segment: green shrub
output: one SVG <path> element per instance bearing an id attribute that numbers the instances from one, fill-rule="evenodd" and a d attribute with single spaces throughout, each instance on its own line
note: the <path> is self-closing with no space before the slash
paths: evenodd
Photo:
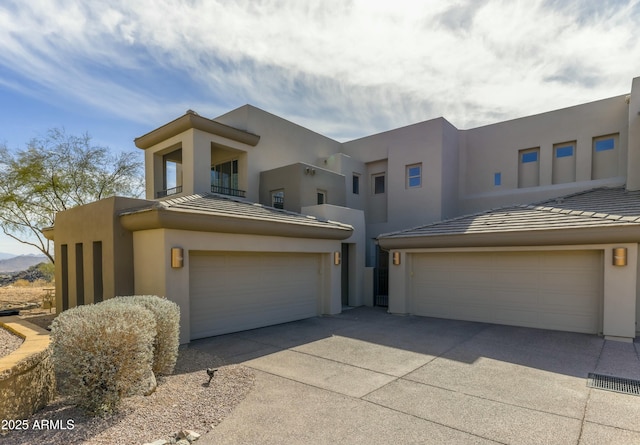
<path id="1" fill-rule="evenodd" d="M 133 304 L 141 306 L 151 311 L 155 317 L 156 325 L 156 333 L 154 344 L 153 372 L 157 375 L 168 375 L 172 373 L 178 358 L 180 310 L 177 304 L 167 299 L 156 296 L 148 295 L 139 295 L 135 296 L 131 296 L 115 297 L 100 304 L 109 304 L 109 302 Z"/>
<path id="2" fill-rule="evenodd" d="M 150 373 L 153 360 L 153 344 L 156 331 L 156 324 L 153 314 L 142 306 L 113 302 L 109 304 L 84 305 L 64 311 L 53 321 L 51 333 L 54 365 L 57 373 L 61 376 L 59 389 L 62 394 L 70 397 L 73 402 L 90 414 L 101 414 L 115 411 L 122 398 L 131 393 Z"/>

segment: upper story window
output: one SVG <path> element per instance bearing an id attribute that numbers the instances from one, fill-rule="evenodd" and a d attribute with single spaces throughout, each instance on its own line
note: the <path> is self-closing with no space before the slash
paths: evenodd
<path id="1" fill-rule="evenodd" d="M 245 192 L 239 189 L 238 160 L 232 160 L 230 161 L 218 164 L 211 167 L 211 191 L 213 192 L 227 195 L 245 197 Z"/>
<path id="2" fill-rule="evenodd" d="M 421 177 L 422 169 L 422 164 L 420 163 L 406 166 L 406 188 L 416 188 L 421 187 L 422 183 Z"/>
<path id="3" fill-rule="evenodd" d="M 372 175 L 373 193 L 374 194 L 384 194 L 385 192 L 385 174 L 383 173 L 378 173 L 380 174 L 376 174 Z"/>
<path id="4" fill-rule="evenodd" d="M 596 138 L 594 141 L 594 148 L 595 152 L 600 152 L 609 150 L 613 150 L 615 147 L 615 140 L 613 136 L 608 136 L 601 138 Z"/>
<path id="5" fill-rule="evenodd" d="M 553 145 L 552 177 L 552 184 L 558 184 L 575 182 L 576 178 L 576 158 L 575 153 L 576 141 L 558 143 Z"/>
<path id="6" fill-rule="evenodd" d="M 282 189 L 278 189 L 280 190 L 275 190 L 271 191 L 271 199 L 272 207 L 280 209 L 284 209 L 284 190 Z"/>
<path id="7" fill-rule="evenodd" d="M 355 173 L 354 173 L 352 177 L 352 193 L 355 194 L 359 194 L 360 182 L 360 175 Z"/>
<path id="8" fill-rule="evenodd" d="M 593 138 L 592 161 L 592 179 L 601 179 L 619 176 L 619 163 L 617 150 L 618 142 L 618 134 L 612 134 Z"/>
<path id="9" fill-rule="evenodd" d="M 519 188 L 539 186 L 540 182 L 539 183 L 540 173 L 539 167 L 540 161 L 539 163 L 540 148 L 538 147 L 518 151 L 519 158 L 518 173 L 518 186 Z"/>
<path id="10" fill-rule="evenodd" d="M 326 204 L 327 202 L 327 198 L 326 191 L 322 190 L 317 190 L 317 204 L 319 205 Z"/>
<path id="11" fill-rule="evenodd" d="M 498 172 L 494 173 L 494 186 L 501 186 L 502 183 L 501 172 Z"/>
<path id="12" fill-rule="evenodd" d="M 162 190 L 157 191 L 156 197 L 159 198 L 182 192 L 183 179 L 182 174 L 182 149 L 180 148 L 162 156 L 162 168 L 163 172 L 162 185 Z"/>

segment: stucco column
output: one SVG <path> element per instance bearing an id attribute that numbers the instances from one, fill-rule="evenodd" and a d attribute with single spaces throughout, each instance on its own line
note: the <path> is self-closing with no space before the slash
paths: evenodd
<path id="1" fill-rule="evenodd" d="M 623 244 L 604 248 L 604 294 L 603 317 L 603 335 L 609 340 L 634 341 L 636 328 L 635 324 L 636 318 L 636 279 L 638 248 L 637 244 Z M 627 248 L 627 266 L 613 266 L 613 248 L 622 247 Z"/>
<path id="2" fill-rule="evenodd" d="M 388 306 L 388 312 L 395 314 L 408 314 L 410 311 L 408 302 L 409 300 L 407 293 L 408 289 L 407 282 L 411 278 L 407 271 L 410 270 L 409 264 L 410 258 L 404 251 L 392 250 L 389 255 L 389 276 L 388 291 L 389 295 Z M 394 255 L 399 256 L 399 264 L 394 264 Z"/>
<path id="3" fill-rule="evenodd" d="M 627 189 L 635 191 L 640 189 L 640 77 L 633 79 L 631 92 L 629 100 L 628 119 L 628 142 L 627 146 L 628 150 L 627 177 Z"/>

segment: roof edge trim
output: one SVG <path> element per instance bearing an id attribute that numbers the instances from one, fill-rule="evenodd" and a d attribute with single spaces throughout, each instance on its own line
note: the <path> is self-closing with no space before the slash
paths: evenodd
<path id="1" fill-rule="evenodd" d="M 345 225 L 321 227 L 310 225 L 244 218 L 239 218 L 229 215 L 206 215 L 189 212 L 174 211 L 156 207 L 133 213 L 125 213 L 120 216 L 120 220 L 123 227 L 131 231 L 135 231 L 155 229 L 169 229 L 244 234 L 305 238 L 344 240 L 352 235 L 353 228 Z"/>
<path id="2" fill-rule="evenodd" d="M 144 135 L 133 140 L 137 148 L 144 149 L 149 148 L 160 142 L 190 129 L 196 129 L 220 136 L 252 146 L 256 146 L 260 140 L 260 136 L 223 124 L 201 116 L 190 110 L 186 114 Z"/>

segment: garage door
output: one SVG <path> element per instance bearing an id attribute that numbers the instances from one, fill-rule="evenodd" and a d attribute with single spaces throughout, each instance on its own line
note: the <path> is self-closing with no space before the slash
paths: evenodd
<path id="1" fill-rule="evenodd" d="M 411 312 L 418 315 L 569 331 L 573 332 L 596 333 L 600 331 L 600 310 L 603 292 L 602 275 L 602 254 L 597 251 L 554 251 L 550 252 L 435 253 L 412 255 L 412 268 L 413 276 L 410 293 Z"/>
<path id="2" fill-rule="evenodd" d="M 190 255 L 190 313 L 191 339 L 200 338 L 255 328 L 302 319 L 318 315 L 319 283 L 319 256 L 315 254 L 245 253 L 246 254 L 224 252 L 210 253 L 192 253 Z"/>

